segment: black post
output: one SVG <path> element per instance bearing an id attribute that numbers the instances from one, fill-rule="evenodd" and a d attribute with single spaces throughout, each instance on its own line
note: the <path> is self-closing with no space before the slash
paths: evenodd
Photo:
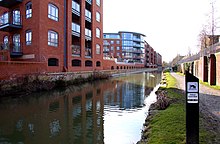
<path id="1" fill-rule="evenodd" d="M 186 72 L 185 80 L 186 90 L 186 143 L 189 144 L 199 144 L 199 79 L 191 74 L 187 71 Z"/>

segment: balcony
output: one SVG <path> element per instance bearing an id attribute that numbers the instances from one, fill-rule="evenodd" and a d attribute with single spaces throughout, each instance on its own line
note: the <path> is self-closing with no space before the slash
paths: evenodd
<path id="1" fill-rule="evenodd" d="M 90 30 L 86 28 L 85 31 L 85 38 L 86 40 L 90 40 L 91 42 L 91 39 L 92 35 L 91 30 Z"/>
<path id="2" fill-rule="evenodd" d="M 133 41 L 141 42 L 141 39 L 136 37 L 135 38 L 134 36 Z"/>
<path id="3" fill-rule="evenodd" d="M 90 47 L 85 47 L 85 58 L 92 58 L 92 48 Z"/>
<path id="4" fill-rule="evenodd" d="M 13 58 L 17 58 L 22 56 L 23 55 L 21 43 L 19 42 L 15 42 L 17 43 L 11 43 L 13 44 L 7 43 L 8 44 L 1 43 L 0 46 L 0 51 L 10 51 L 10 57 Z"/>
<path id="5" fill-rule="evenodd" d="M 74 45 L 70 46 L 72 47 L 72 56 L 76 56 L 80 57 L 81 53 L 81 49 L 80 45 Z"/>
<path id="6" fill-rule="evenodd" d="M 92 4 L 92 0 L 86 0 L 87 3 L 91 5 Z"/>
<path id="7" fill-rule="evenodd" d="M 5 13 L 1 16 L 0 17 L 0 31 L 10 32 L 15 30 L 23 28 L 22 27 L 22 23 L 20 13 L 19 11 L 13 11 L 13 13 Z"/>
<path id="8" fill-rule="evenodd" d="M 8 8 L 10 8 L 21 3 L 22 3 L 23 0 L 0 0 L 0 6 Z"/>
<path id="9" fill-rule="evenodd" d="M 91 22 L 91 12 L 90 11 L 86 9 L 85 12 L 85 19 L 89 22 Z"/>
<path id="10" fill-rule="evenodd" d="M 76 24 L 77 23 L 72 23 L 72 35 L 79 37 L 80 37 L 80 25 Z"/>
<path id="11" fill-rule="evenodd" d="M 78 16 L 80 16 L 80 6 L 77 2 L 73 1 L 72 2 L 72 12 Z"/>

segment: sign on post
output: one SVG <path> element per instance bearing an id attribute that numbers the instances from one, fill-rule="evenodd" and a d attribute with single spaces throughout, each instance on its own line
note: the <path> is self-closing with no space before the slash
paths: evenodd
<path id="1" fill-rule="evenodd" d="M 186 72 L 185 80 L 186 92 L 186 143 L 189 144 L 199 144 L 199 79 L 191 74 L 187 71 Z"/>

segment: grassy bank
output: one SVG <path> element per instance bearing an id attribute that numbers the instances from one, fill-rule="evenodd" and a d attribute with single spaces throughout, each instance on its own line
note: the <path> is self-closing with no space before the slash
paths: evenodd
<path id="1" fill-rule="evenodd" d="M 176 79 L 171 76 L 170 73 L 165 73 L 166 79 L 167 84 L 166 87 L 161 87 L 160 89 L 167 91 L 167 96 L 171 99 L 171 103 L 169 107 L 167 109 L 163 110 L 157 110 L 156 114 L 153 115 L 148 118 L 148 131 L 143 135 L 147 135 L 147 142 L 139 142 L 142 144 L 146 143 L 151 144 L 168 144 L 175 143 L 182 144 L 186 143 L 186 123 L 185 102 L 185 95 L 183 91 L 179 89 L 177 89 L 177 83 Z M 211 140 L 213 135 L 209 132 L 205 130 L 207 129 L 203 126 L 204 124 L 204 119 L 200 117 L 200 143 L 204 144 Z"/>
<path id="2" fill-rule="evenodd" d="M 176 86 L 176 79 L 172 77 L 169 73 L 165 73 L 167 81 L 167 85 L 168 86 L 160 88 L 167 91 L 167 96 L 171 99 L 172 103 L 171 104 L 167 109 L 163 110 L 159 110 L 156 115 L 152 118 L 149 125 L 150 127 L 148 143 L 157 144 L 165 143 L 169 144 L 172 143 L 176 143 L 180 144 L 186 142 L 185 137 L 186 137 L 185 132 L 186 123 L 185 122 L 185 108 L 184 95 L 182 91 L 177 89 Z"/>

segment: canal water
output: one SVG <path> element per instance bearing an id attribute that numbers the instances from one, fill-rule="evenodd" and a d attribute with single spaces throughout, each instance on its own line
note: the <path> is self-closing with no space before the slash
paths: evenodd
<path id="1" fill-rule="evenodd" d="M 49 92 L 44 92 L 33 94 L 27 97 L 11 98 L 0 98 L 0 143 L 9 144 L 103 144 L 132 144 L 137 142 L 141 137 L 141 131 L 145 119 L 147 115 L 150 104 L 156 101 L 155 90 L 156 90 L 161 79 L 161 73 L 144 73 L 132 74 L 124 76 L 112 78 L 108 80 L 104 80 L 77 86 L 73 86 L 63 89 L 54 90 Z"/>

